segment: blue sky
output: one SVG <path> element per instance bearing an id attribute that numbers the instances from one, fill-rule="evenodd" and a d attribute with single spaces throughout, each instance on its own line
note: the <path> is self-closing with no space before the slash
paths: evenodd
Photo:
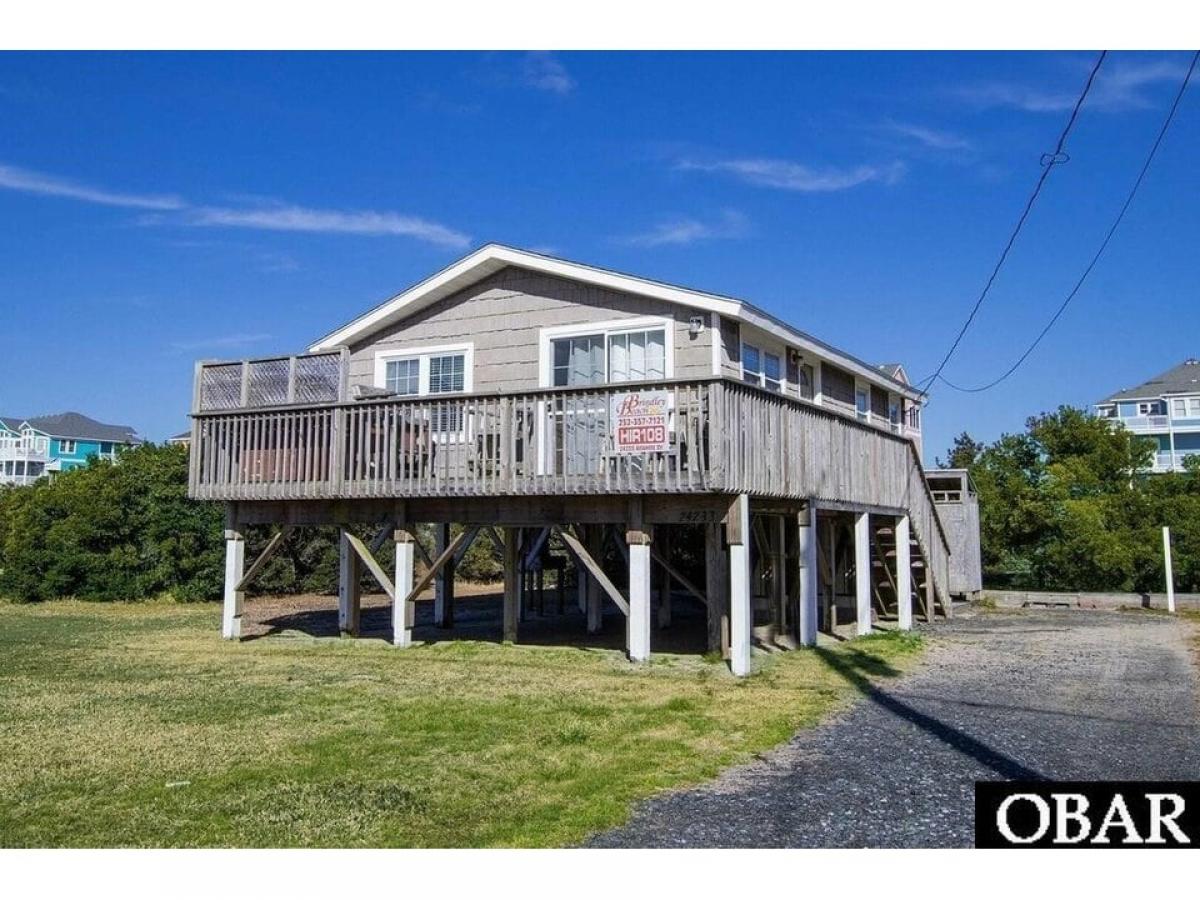
<path id="1" fill-rule="evenodd" d="M 20 416 L 75 409 L 159 439 L 185 428 L 193 360 L 292 351 L 484 242 L 498 241 L 748 299 L 812 333 L 870 361 L 902 361 L 915 379 L 932 372 L 978 293 L 1063 124 L 1094 53 L 519 54 L 5 54 L 0 65 L 0 413 Z M 987 440 L 1021 427 L 1027 416 L 1063 403 L 1086 404 L 1199 353 L 1200 91 L 1194 84 L 1141 192 L 1105 258 L 1062 321 L 1018 374 L 995 391 L 970 397 L 937 387 L 925 422 L 929 462 L 962 429 Z M 1185 71 L 1188 54 L 1111 53 L 1068 144 L 1071 161 L 1055 170 L 1004 272 L 945 375 L 960 384 L 987 381 L 1007 368 L 1069 290 L 1120 206 Z"/>

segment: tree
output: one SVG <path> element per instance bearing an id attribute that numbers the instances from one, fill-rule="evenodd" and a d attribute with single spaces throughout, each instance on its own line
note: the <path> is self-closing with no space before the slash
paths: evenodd
<path id="1" fill-rule="evenodd" d="M 983 443 L 975 441 L 965 430 L 955 438 L 944 462 L 939 458 L 935 462 L 940 469 L 962 469 L 973 466 L 986 447 Z"/>
<path id="2" fill-rule="evenodd" d="M 1200 588 L 1200 466 L 1174 475 L 1146 475 L 1155 445 L 1083 410 L 1064 406 L 1054 412 L 1028 418 L 1024 434 L 1006 434 L 990 445 L 981 445 L 964 433 L 957 438 L 948 455 L 950 466 L 968 468 L 978 491 L 981 515 L 981 547 L 985 579 L 989 584 L 1031 588 L 1081 590 L 1162 590 L 1161 525 L 1170 523 L 1175 531 L 1177 587 L 1187 590 Z"/>

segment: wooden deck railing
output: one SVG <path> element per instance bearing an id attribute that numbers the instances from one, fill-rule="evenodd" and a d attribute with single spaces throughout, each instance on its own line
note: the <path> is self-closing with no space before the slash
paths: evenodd
<path id="1" fill-rule="evenodd" d="M 705 382 L 653 383 L 487 395 L 425 396 L 195 413 L 191 468 L 191 494 L 200 499 L 248 500 L 602 493 L 688 492 L 720 490 L 708 450 L 709 385 Z M 610 426 L 611 397 L 639 389 L 665 390 L 669 396 L 668 448 L 640 453 L 616 453 Z"/>
<path id="2" fill-rule="evenodd" d="M 732 380 L 714 378 L 489 394 L 346 400 L 343 386 L 336 401 L 195 409 L 189 493 L 200 500 L 282 500 L 470 496 L 742 492 L 761 497 L 810 498 L 832 505 L 842 503 L 908 511 L 914 532 L 927 554 L 939 591 L 948 584 L 949 548 L 914 445 L 909 439 L 813 404 Z M 612 396 L 642 389 L 667 392 L 669 405 L 667 449 L 619 454 L 613 444 L 611 405 Z M 239 397 L 253 396 L 253 370 L 237 369 Z M 291 374 L 304 367 L 289 360 L 271 371 Z M 232 397 L 233 370 L 219 376 L 229 382 L 220 397 Z"/>

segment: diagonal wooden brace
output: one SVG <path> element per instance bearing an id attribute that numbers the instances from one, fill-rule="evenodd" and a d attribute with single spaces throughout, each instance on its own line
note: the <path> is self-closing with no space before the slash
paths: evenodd
<path id="1" fill-rule="evenodd" d="M 394 601 L 396 592 L 394 584 L 378 563 L 368 548 L 361 539 L 347 531 L 345 536 L 348 543 L 387 595 Z"/>
<path id="2" fill-rule="evenodd" d="M 676 569 L 652 546 L 650 552 L 651 557 L 675 580 L 698 600 L 703 605 L 707 607 L 707 596 Z"/>
<path id="3" fill-rule="evenodd" d="M 442 553 L 430 565 L 425 574 L 415 585 L 403 602 L 408 603 L 414 602 L 419 595 L 434 579 L 447 562 L 455 558 L 455 553 L 468 537 L 469 531 L 461 531 L 450 543 Z"/>
<path id="4" fill-rule="evenodd" d="M 284 525 L 270 540 L 265 548 L 237 584 L 235 590 L 240 593 L 247 588 L 275 554 L 293 529 L 292 525 Z"/>
<path id="5" fill-rule="evenodd" d="M 589 572 L 605 592 L 625 615 L 629 616 L 629 606 L 627 601 L 603 571 L 601 567 L 589 553 L 582 543 L 569 530 L 555 527 L 555 531 L 577 559 Z"/>

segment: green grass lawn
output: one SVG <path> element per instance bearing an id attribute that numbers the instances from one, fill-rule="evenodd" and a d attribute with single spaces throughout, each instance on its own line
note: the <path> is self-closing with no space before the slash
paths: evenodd
<path id="1" fill-rule="evenodd" d="M 824 649 L 756 658 L 758 674 L 738 681 L 719 662 L 661 654 L 650 666 L 631 666 L 618 652 L 447 641 L 398 651 L 381 642 L 280 636 L 244 643 L 220 641 L 218 607 L 163 604 L 86 604 L 67 601 L 40 605 L 0 605 L 0 845 L 11 846 L 550 846 L 576 843 L 591 832 L 623 822 L 633 802 L 660 790 L 699 781 L 780 742 L 858 696 L 865 682 L 893 676 L 919 659 L 919 637 L 883 634 Z"/>

